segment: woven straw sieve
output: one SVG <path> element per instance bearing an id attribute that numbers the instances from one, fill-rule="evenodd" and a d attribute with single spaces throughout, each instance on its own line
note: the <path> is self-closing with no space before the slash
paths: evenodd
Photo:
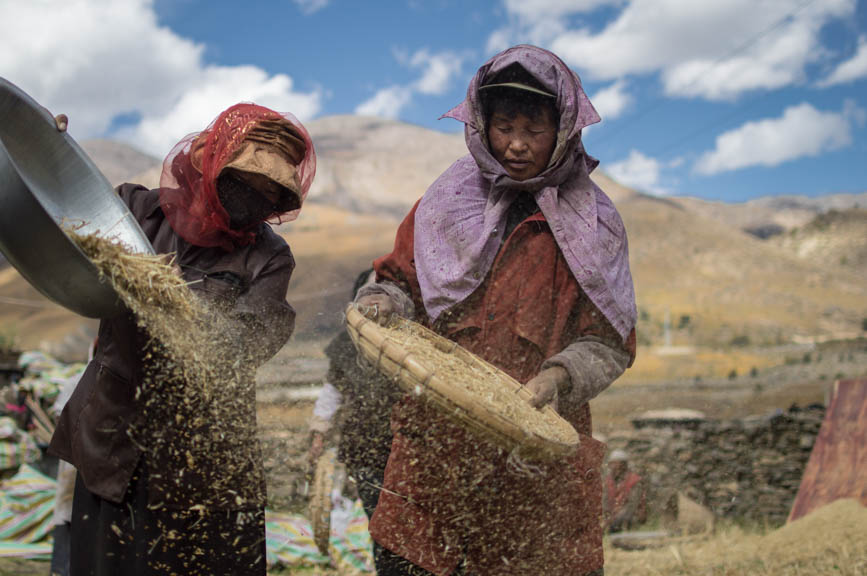
<path id="1" fill-rule="evenodd" d="M 508 450 L 519 448 L 522 456 L 544 460 L 562 457 L 573 453 L 580 442 L 576 430 L 549 405 L 538 411 L 528 403 L 533 394 L 510 376 L 453 342 L 414 322 L 394 316 L 388 328 L 383 327 L 363 315 L 353 303 L 345 310 L 348 332 L 360 354 L 383 374 L 393 379 L 402 390 L 428 399 L 463 425 Z M 421 350 L 411 351 L 404 345 L 409 331 L 416 336 L 420 336 L 425 345 L 449 355 L 449 374 Z M 504 402 L 496 401 L 493 393 L 485 395 L 483 390 L 494 385 L 517 396 L 522 400 L 504 407 Z M 456 371 L 461 377 L 455 379 Z"/>

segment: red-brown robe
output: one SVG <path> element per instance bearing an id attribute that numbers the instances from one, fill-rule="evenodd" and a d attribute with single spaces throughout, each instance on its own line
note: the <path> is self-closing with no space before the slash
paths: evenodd
<path id="1" fill-rule="evenodd" d="M 642 480 L 641 476 L 628 470 L 621 480 L 617 481 L 611 473 L 604 478 L 604 495 L 606 504 L 606 527 L 610 527 L 617 516 L 631 501 L 635 502 L 633 511 L 634 517 L 628 519 L 628 523 L 640 524 L 646 517 L 646 506 L 645 495 L 638 485 Z"/>
<path id="2" fill-rule="evenodd" d="M 423 402 L 407 397 L 395 406 L 392 418 L 394 439 L 377 508 L 370 526 L 371 534 L 380 544 L 417 565 L 439 575 L 449 574 L 465 559 L 468 573 L 507 575 L 514 574 L 581 575 L 603 566 L 601 464 L 605 446 L 591 437 L 590 405 L 567 396 L 559 401 L 559 411 L 581 434 L 581 445 L 572 457 L 546 464 L 530 463 L 540 468 L 528 476 L 509 463 L 509 453 L 470 433 Z M 634 330 L 625 343 L 582 290 L 570 270 L 543 215 L 538 212 L 523 220 L 504 242 L 487 277 L 471 296 L 441 315 L 432 328 L 525 383 L 538 373 L 544 361 L 583 336 L 594 336 L 622 347 L 634 358 L 635 338 Z M 398 229 L 393 252 L 375 262 L 378 280 L 395 283 L 414 300 L 417 318 L 427 322 L 413 260 L 415 207 Z"/>

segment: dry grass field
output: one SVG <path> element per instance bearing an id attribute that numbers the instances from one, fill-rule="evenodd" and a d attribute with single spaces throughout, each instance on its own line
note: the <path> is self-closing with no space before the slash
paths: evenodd
<path id="1" fill-rule="evenodd" d="M 655 576 L 659 575 L 688 576 L 817 576 L 822 575 L 861 576 L 867 572 L 867 509 L 854 500 L 839 500 L 775 531 L 765 532 L 730 526 L 708 535 L 672 541 L 660 548 L 640 551 L 624 551 L 607 546 L 605 576 Z"/>
<path id="2" fill-rule="evenodd" d="M 773 531 L 766 531 L 729 526 L 708 534 L 671 539 L 658 548 L 636 551 L 628 551 L 615 548 L 605 541 L 605 576 L 861 576 L 867 572 L 867 540 L 863 536 L 867 531 L 867 510 L 854 500 L 842 500 L 831 504 L 793 523 Z M 338 576 L 339 572 L 316 570 L 296 571 L 290 573 L 314 576 Z M 273 571 L 272 574 L 289 574 L 289 571 Z"/>

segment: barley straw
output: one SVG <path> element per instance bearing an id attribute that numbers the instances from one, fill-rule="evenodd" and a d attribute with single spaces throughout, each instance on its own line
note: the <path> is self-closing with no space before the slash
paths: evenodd
<path id="1" fill-rule="evenodd" d="M 407 322 L 394 324 L 386 328 L 390 333 L 388 337 L 400 343 L 423 364 L 433 367 L 438 377 L 463 388 L 489 409 L 516 423 L 540 436 L 564 443 L 568 443 L 573 439 L 568 429 L 564 430 L 560 420 L 553 412 L 535 409 L 506 382 L 507 378 L 501 371 L 489 364 L 480 362 L 470 363 L 465 361 L 457 355 L 440 350 L 428 335 L 420 330 L 420 326 Z"/>
<path id="2" fill-rule="evenodd" d="M 254 363 L 238 320 L 215 303 L 202 301 L 175 270 L 167 256 L 132 254 L 120 243 L 92 234 L 86 235 L 67 230 L 69 236 L 94 264 L 102 279 L 109 282 L 134 317 L 137 325 L 148 337 L 143 360 L 144 382 L 136 394 L 141 399 L 142 421 L 131 433 L 135 442 L 144 448 L 154 468 L 170 463 L 171 473 L 162 478 L 171 487 L 164 495 L 166 502 L 181 502 L 192 499 L 204 506 L 243 508 L 264 504 L 264 479 L 257 463 L 259 456 L 255 425 Z"/>
<path id="3" fill-rule="evenodd" d="M 156 305 L 187 320 L 194 318 L 196 314 L 194 299 L 184 280 L 177 274 L 164 256 L 147 254 L 131 253 L 120 243 L 107 240 L 95 234 L 81 235 L 73 232 L 69 234 L 76 244 L 90 259 L 102 277 L 109 281 L 125 304 L 137 315 L 146 313 Z"/>
<path id="4" fill-rule="evenodd" d="M 492 439 L 543 450 L 548 456 L 569 453 L 579 441 L 575 430 L 551 408 L 535 409 L 528 402 L 531 393 L 505 373 L 462 348 L 416 323 L 396 317 L 388 326 L 380 326 L 363 318 L 358 310 L 351 306 L 347 310 L 347 321 L 360 352 L 375 366 L 389 375 L 397 378 L 400 385 L 408 391 L 427 395 L 436 403 L 477 430 L 492 433 Z"/>

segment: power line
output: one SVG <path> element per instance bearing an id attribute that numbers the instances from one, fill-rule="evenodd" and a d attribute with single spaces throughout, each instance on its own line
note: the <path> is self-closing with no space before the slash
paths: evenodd
<path id="1" fill-rule="evenodd" d="M 682 89 L 687 90 L 697 84 L 722 63 L 755 44 L 761 39 L 791 20 L 801 12 L 815 2 L 815 0 L 807 0 L 792 12 L 787 14 L 770 26 L 727 53 L 717 59 Z M 655 110 L 670 102 L 670 100 L 657 97 L 655 103 L 642 111 L 628 123 L 624 123 L 616 130 L 603 135 L 593 145 L 599 145 L 613 138 L 629 128 Z M 716 125 L 718 121 L 714 122 L 690 133 L 691 138 Z M 742 109 L 730 115 L 726 116 L 725 121 L 744 111 Z M 686 138 L 676 141 L 677 146 L 687 139 Z M 671 147 L 666 145 L 665 150 Z"/>
<path id="2" fill-rule="evenodd" d="M 683 136 L 659 148 L 653 149 L 648 153 L 652 156 L 657 157 L 663 154 L 679 147 L 686 142 L 701 134 L 712 130 L 718 127 L 726 124 L 733 119 L 756 107 L 770 96 L 769 92 L 763 97 L 759 98 L 751 103 L 749 106 L 735 108 L 733 111 L 712 121 L 702 125 Z"/>
<path id="3" fill-rule="evenodd" d="M 53 308 L 58 307 L 57 305 L 48 301 L 40 301 L 34 300 L 13 298 L 0 296 L 0 303 L 29 307 L 40 308 Z"/>

